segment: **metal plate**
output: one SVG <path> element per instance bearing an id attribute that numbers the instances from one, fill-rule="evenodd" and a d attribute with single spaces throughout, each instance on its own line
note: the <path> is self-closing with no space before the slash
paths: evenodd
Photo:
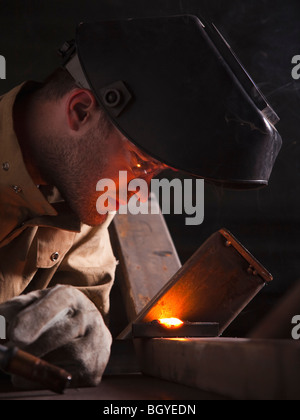
<path id="1" fill-rule="evenodd" d="M 220 336 L 230 324 L 265 285 L 273 279 L 266 269 L 243 247 L 231 233 L 223 229 L 211 236 L 179 271 L 173 277 L 151 302 L 147 305 L 134 322 L 151 322 L 156 319 L 177 317 L 183 321 L 196 322 L 215 322 L 220 324 Z M 130 338 L 132 327 L 130 324 L 118 338 Z"/>
<path id="2" fill-rule="evenodd" d="M 191 323 L 187 322 L 183 323 L 180 327 L 172 328 L 166 328 L 156 320 L 150 323 L 136 323 L 132 325 L 132 332 L 133 338 L 198 338 L 217 337 L 219 334 L 219 323 Z"/>

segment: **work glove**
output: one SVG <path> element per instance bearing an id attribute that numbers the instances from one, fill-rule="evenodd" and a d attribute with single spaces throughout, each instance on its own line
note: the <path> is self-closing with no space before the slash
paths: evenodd
<path id="1" fill-rule="evenodd" d="M 37 291 L 20 296 L 0 305 L 0 315 L 4 316 L 8 325 L 7 336 L 10 345 L 16 346 L 23 350 L 47 361 L 68 371 L 73 377 L 71 386 L 95 386 L 99 384 L 109 359 L 112 340 L 111 335 L 103 320 L 102 316 L 95 306 L 82 292 L 71 286 L 59 285 L 53 288 Z M 29 387 L 27 383 L 17 378 L 13 378 L 13 383 L 18 386 Z"/>

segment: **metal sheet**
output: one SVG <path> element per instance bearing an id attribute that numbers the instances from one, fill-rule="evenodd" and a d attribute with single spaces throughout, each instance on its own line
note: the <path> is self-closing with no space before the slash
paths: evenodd
<path id="1" fill-rule="evenodd" d="M 219 334 L 219 323 L 183 323 L 180 327 L 176 328 L 167 328 L 163 326 L 157 321 L 154 321 L 150 323 L 141 323 L 133 324 L 132 328 L 133 338 L 176 338 L 199 337 L 217 337 Z"/>
<path id="2" fill-rule="evenodd" d="M 195 322 L 215 322 L 220 324 L 220 336 L 230 324 L 265 285 L 268 282 L 272 281 L 273 277 L 268 272 L 238 241 L 229 231 L 222 229 L 211 236 L 179 271 L 173 277 L 169 282 L 139 315 L 135 322 L 151 322 L 156 319 L 176 317 L 184 321 Z M 131 334 L 131 326 L 130 324 L 118 338 L 128 338 Z"/>

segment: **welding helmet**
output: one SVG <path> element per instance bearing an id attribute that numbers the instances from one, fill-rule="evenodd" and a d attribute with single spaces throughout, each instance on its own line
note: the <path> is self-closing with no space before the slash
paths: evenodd
<path id="1" fill-rule="evenodd" d="M 201 178 L 232 188 L 255 188 L 267 185 L 282 142 L 275 126 L 279 119 L 241 64 L 226 41 L 215 27 L 192 15 L 181 15 L 165 17 L 119 20 L 90 23 L 82 23 L 78 26 L 75 40 L 64 44 L 60 51 L 64 59 L 63 64 L 79 85 L 91 90 L 114 124 L 129 140 L 149 155 L 171 167 Z"/>

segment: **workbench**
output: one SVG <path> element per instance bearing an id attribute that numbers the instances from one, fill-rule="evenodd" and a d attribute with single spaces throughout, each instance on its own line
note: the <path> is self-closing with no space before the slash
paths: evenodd
<path id="1" fill-rule="evenodd" d="M 193 388 L 150 377 L 140 374 L 131 374 L 126 375 L 112 375 L 104 377 L 101 384 L 97 387 L 91 388 L 69 389 L 62 395 L 55 394 L 50 391 L 25 391 L 13 389 L 7 381 L 0 381 L 0 400 L 80 400 L 117 401 L 123 400 L 134 401 L 168 401 L 172 400 L 176 401 L 203 400 L 218 400 L 223 398 L 213 394 L 204 392 Z M 10 391 L 2 392 L 3 387 Z"/>

